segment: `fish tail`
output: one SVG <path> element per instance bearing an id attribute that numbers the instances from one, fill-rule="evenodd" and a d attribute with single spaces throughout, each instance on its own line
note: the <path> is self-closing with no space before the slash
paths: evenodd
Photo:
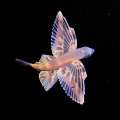
<path id="1" fill-rule="evenodd" d="M 40 70 L 39 65 L 40 67 L 40 62 L 38 63 L 37 61 L 35 64 L 26 62 L 27 61 L 21 60 L 16 58 L 15 61 L 22 65 L 26 66 L 30 66 L 35 69 Z"/>
<path id="2" fill-rule="evenodd" d="M 18 63 L 23 65 L 26 66 L 30 65 L 28 62 L 15 58 L 15 61 L 18 62 Z"/>

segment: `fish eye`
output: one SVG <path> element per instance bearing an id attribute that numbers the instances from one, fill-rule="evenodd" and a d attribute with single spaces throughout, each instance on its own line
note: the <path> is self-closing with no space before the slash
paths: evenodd
<path id="1" fill-rule="evenodd" d="M 82 54 L 84 51 L 85 50 L 81 50 Z"/>

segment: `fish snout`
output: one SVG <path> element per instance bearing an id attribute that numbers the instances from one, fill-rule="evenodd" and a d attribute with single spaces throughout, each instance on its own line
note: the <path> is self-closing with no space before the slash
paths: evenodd
<path id="1" fill-rule="evenodd" d="M 91 50 L 90 54 L 93 54 L 95 50 L 92 48 L 91 48 L 90 52 Z"/>
<path id="2" fill-rule="evenodd" d="M 92 52 L 93 54 L 95 50 L 92 48 Z"/>

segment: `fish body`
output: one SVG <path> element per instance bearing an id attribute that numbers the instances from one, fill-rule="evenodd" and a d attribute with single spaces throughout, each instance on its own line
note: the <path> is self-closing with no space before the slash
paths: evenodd
<path id="1" fill-rule="evenodd" d="M 80 60 L 86 57 L 91 55 L 94 51 L 94 49 L 87 47 L 81 47 L 83 48 L 79 48 L 73 51 L 69 52 L 65 54 L 63 54 L 49 61 L 44 64 L 40 64 L 36 66 L 36 69 L 41 70 L 54 70 L 66 65 L 75 61 L 76 60 Z"/>
<path id="2" fill-rule="evenodd" d="M 47 91 L 57 82 L 58 78 L 61 85 L 65 91 L 68 96 L 70 96 L 70 98 L 80 104 L 84 104 L 85 86 L 84 82 L 87 75 L 87 74 L 84 66 L 80 60 L 88 57 L 94 52 L 94 49 L 86 46 L 85 47 L 77 48 L 77 40 L 76 35 L 74 30 L 75 29 L 70 27 L 66 19 L 62 14 L 61 11 L 59 11 L 54 22 L 52 30 L 51 41 L 51 48 L 53 56 L 49 55 L 42 55 L 40 61 L 33 64 L 19 59 L 16 59 L 16 61 L 26 66 L 29 65 L 34 68 L 41 71 L 39 75 L 39 78 L 41 83 L 46 91 Z"/>

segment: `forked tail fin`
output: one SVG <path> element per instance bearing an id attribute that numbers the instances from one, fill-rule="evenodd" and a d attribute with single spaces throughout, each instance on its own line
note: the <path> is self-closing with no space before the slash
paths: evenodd
<path id="1" fill-rule="evenodd" d="M 29 63 L 23 60 L 17 59 L 15 59 L 18 63 L 23 65 L 26 66 L 30 66 L 35 69 L 40 70 L 39 68 L 40 62 L 36 62 L 35 64 Z"/>
<path id="2" fill-rule="evenodd" d="M 42 65 L 46 64 L 49 61 L 55 58 L 53 56 L 50 56 L 50 55 L 42 55 L 40 60 L 39 60 L 40 61 L 33 64 L 33 63 L 29 63 L 23 60 L 21 60 L 16 58 L 15 61 L 17 61 L 20 64 L 24 65 L 24 66 L 31 66 L 33 68 L 38 70 L 44 70 L 44 68 L 42 68 Z M 42 68 L 42 69 L 41 68 Z"/>
<path id="3" fill-rule="evenodd" d="M 26 66 L 31 65 L 27 62 L 16 58 L 15 61 L 19 62 L 18 63 L 23 65 Z"/>

